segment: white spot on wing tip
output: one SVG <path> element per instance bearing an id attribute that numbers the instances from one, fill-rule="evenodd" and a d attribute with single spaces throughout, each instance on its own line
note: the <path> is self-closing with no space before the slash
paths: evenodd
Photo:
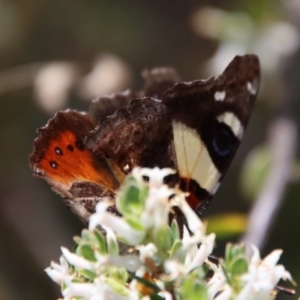
<path id="1" fill-rule="evenodd" d="M 250 94 L 255 95 L 257 91 L 257 89 L 255 85 L 250 82 L 247 82 L 247 90 L 248 90 Z"/>
<path id="2" fill-rule="evenodd" d="M 219 122 L 223 122 L 224 123 L 230 127 L 232 131 L 239 140 L 241 140 L 244 134 L 244 128 L 242 124 L 235 114 L 231 112 L 225 112 L 217 118 Z"/>
<path id="3" fill-rule="evenodd" d="M 129 170 L 129 166 L 130 165 L 126 164 L 123 169 L 124 171 L 128 171 Z"/>
<path id="4" fill-rule="evenodd" d="M 224 101 L 224 100 L 226 96 L 226 92 L 224 91 L 220 92 L 215 92 L 214 96 L 216 101 Z"/>

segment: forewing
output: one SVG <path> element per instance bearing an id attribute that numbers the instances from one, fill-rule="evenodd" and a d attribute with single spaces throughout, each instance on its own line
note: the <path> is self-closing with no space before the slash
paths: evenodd
<path id="1" fill-rule="evenodd" d="M 162 101 L 166 106 L 171 116 L 174 138 L 174 145 L 178 170 L 181 178 L 183 178 L 188 189 L 194 193 L 196 198 L 202 200 L 196 209 L 201 210 L 215 192 L 239 145 L 248 122 L 259 88 L 260 72 L 259 61 L 256 55 L 246 55 L 244 56 L 236 56 L 221 75 L 215 79 L 211 78 L 205 81 L 196 81 L 185 83 L 178 83 L 164 94 Z M 204 191 L 208 192 L 206 196 Z"/>

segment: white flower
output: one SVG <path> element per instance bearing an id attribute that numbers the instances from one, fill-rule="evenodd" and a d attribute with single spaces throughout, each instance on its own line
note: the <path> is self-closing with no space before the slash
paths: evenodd
<path id="1" fill-rule="evenodd" d="M 181 257 L 182 255 L 194 257 L 194 256 L 198 251 L 198 246 L 199 244 L 204 242 L 207 240 L 207 236 L 205 234 L 202 230 L 196 231 L 196 233 L 192 235 L 190 235 L 188 231 L 184 226 L 184 230 L 183 233 L 184 233 L 182 241 L 182 249 L 180 249 L 180 253 Z"/>
<path id="2" fill-rule="evenodd" d="M 205 232 L 205 226 L 198 216 L 190 206 L 187 202 L 185 198 L 186 195 L 183 193 L 177 192 L 179 193 L 176 193 L 175 197 L 172 198 L 171 203 L 174 206 L 178 206 L 184 215 L 187 221 L 189 229 L 195 234 L 198 231 L 204 234 Z"/>
<path id="3" fill-rule="evenodd" d="M 91 215 L 90 219 L 89 228 L 92 229 L 99 225 L 103 226 L 105 228 L 110 228 L 109 232 L 113 231 L 115 233 L 125 240 L 131 245 L 135 245 L 139 243 L 143 238 L 146 232 L 136 230 L 131 227 L 123 218 L 113 215 L 105 210 L 111 205 L 103 200 L 97 204 L 95 213 Z"/>
<path id="4" fill-rule="evenodd" d="M 217 300 L 230 300 L 232 295 L 232 291 L 230 287 L 228 286 L 230 285 L 226 285 L 219 295 L 216 297 L 212 299 Z M 257 298 L 256 300 L 258 300 Z"/>
<path id="5" fill-rule="evenodd" d="M 141 178 L 148 177 L 149 179 L 148 184 L 150 189 L 157 189 L 164 185 L 165 185 L 164 180 L 164 178 L 168 175 L 174 174 L 177 172 L 172 169 L 168 168 L 159 169 L 161 168 L 156 167 L 152 169 L 148 168 L 141 168 L 137 167 L 133 169 L 132 174 L 133 176 L 137 178 Z"/>
<path id="6" fill-rule="evenodd" d="M 168 280 L 175 280 L 181 278 L 185 275 L 189 273 L 194 269 L 198 267 L 203 265 L 204 262 L 208 257 L 211 253 L 214 245 L 215 235 L 211 234 L 205 237 L 204 241 L 199 247 L 195 246 L 190 248 L 185 255 L 184 263 L 182 263 L 176 259 L 168 260 L 164 263 L 164 269 L 168 276 Z"/>
<path id="7" fill-rule="evenodd" d="M 214 233 L 213 233 L 208 236 L 206 236 L 204 240 L 201 244 L 193 259 L 189 265 L 188 267 L 188 271 L 190 271 L 197 267 L 201 266 L 208 257 L 211 254 L 214 247 L 215 235 Z"/>
<path id="8" fill-rule="evenodd" d="M 77 268 L 82 269 L 90 270 L 94 270 L 95 266 L 95 264 L 88 260 L 87 260 L 84 258 L 71 252 L 66 248 L 65 247 L 61 247 L 61 250 L 66 260 L 72 265 Z"/>
<path id="9" fill-rule="evenodd" d="M 254 252 L 252 256 L 248 271 L 247 273 L 241 276 L 240 282 L 244 283 L 244 287 L 236 295 L 227 281 L 223 268 L 207 261 L 214 273 L 213 277 L 208 282 L 208 292 L 210 299 L 226 300 L 231 299 L 234 295 L 234 299 L 239 300 L 266 300 L 270 299 L 271 293 L 280 279 L 288 279 L 292 281 L 290 273 L 286 271 L 282 265 L 275 265 L 279 259 L 282 252 L 281 250 L 275 250 L 263 260 L 260 259 L 259 251 L 256 247 L 252 247 Z M 219 293 L 216 298 L 217 293 Z"/>
<path id="10" fill-rule="evenodd" d="M 96 228 L 97 226 L 102 225 L 101 223 L 101 219 L 103 215 L 107 210 L 108 208 L 111 204 L 107 201 L 102 201 L 97 204 L 95 209 L 95 213 L 90 216 L 89 223 L 89 229 L 92 230 Z"/>
<path id="11" fill-rule="evenodd" d="M 66 283 L 66 287 L 62 292 L 63 295 L 65 300 L 71 299 L 74 297 L 83 297 L 83 299 L 89 299 L 95 294 L 100 293 L 100 291 L 97 291 L 96 285 L 93 283 L 77 283 L 71 281 L 71 280 L 67 282 Z"/>
<path id="12" fill-rule="evenodd" d="M 107 210 L 111 203 L 103 201 L 98 204 L 95 213 L 91 216 L 89 227 L 93 230 L 100 225 L 105 233 L 108 254 L 98 251 L 100 237 L 95 233 L 89 235 L 85 232 L 82 238 L 77 239 L 77 243 L 86 243 L 87 238 L 96 261 L 90 261 L 82 256 L 72 253 L 67 249 L 62 247 L 63 255 L 60 259 L 60 265 L 52 262 L 51 267 L 46 269 L 47 274 L 56 282 L 62 286 L 62 292 L 65 300 L 70 300 L 77 298 L 84 300 L 150 300 L 151 289 L 139 279 L 149 280 L 149 283 L 156 285 L 155 293 L 166 300 L 173 300 L 177 295 L 186 279 L 197 277 L 203 284 L 207 281 L 206 288 L 209 300 L 269 300 L 271 292 L 281 278 L 292 280 L 290 273 L 281 265 L 276 265 L 283 251 L 275 250 L 262 261 L 257 248 L 253 248 L 254 252 L 245 274 L 241 274 L 232 267 L 236 258 L 246 260 L 243 246 L 237 246 L 238 251 L 230 246 L 226 256 L 227 262 L 220 261 L 218 265 L 209 262 L 208 257 L 212 252 L 215 241 L 215 234 L 205 235 L 205 226 L 185 200 L 185 194 L 177 188 L 171 189 L 164 183 L 164 177 L 170 173 L 170 169 L 156 170 L 144 169 L 135 169 L 136 182 L 140 182 L 144 188 L 143 176 L 148 176 L 152 186 L 149 190 L 148 198 L 142 206 L 145 210 L 139 215 L 140 219 L 129 220 L 110 214 Z M 184 225 L 182 240 L 176 240 L 170 249 L 160 248 L 164 240 L 154 243 L 156 230 L 160 225 L 164 228 L 169 225 L 169 214 L 172 206 L 178 206 L 186 218 L 191 232 Z M 134 245 L 139 254 L 119 255 L 118 241 L 125 241 L 129 244 Z M 214 274 L 210 279 L 203 279 L 203 268 L 195 269 L 204 265 L 211 268 Z M 132 224 L 138 225 L 143 230 L 136 230 Z M 168 292 L 171 285 L 174 293 Z M 169 195 L 174 195 L 171 200 Z M 172 235 L 172 229 L 168 229 Z"/>
<path id="13" fill-rule="evenodd" d="M 162 169 L 156 168 L 152 169 L 146 168 L 140 168 L 136 167 L 138 168 L 134 168 L 132 174 L 135 178 L 141 185 L 144 184 L 144 179 L 146 176 L 149 188 L 149 194 L 146 200 L 145 205 L 145 209 L 141 217 L 141 222 L 145 228 L 155 228 L 168 223 L 169 219 L 169 215 L 171 207 L 169 199 L 174 193 L 174 189 L 170 188 L 164 183 L 164 178 L 168 175 L 176 173 L 174 170 L 166 168 Z"/>
<path id="14" fill-rule="evenodd" d="M 168 273 L 168 280 L 172 281 L 180 278 L 187 273 L 187 269 L 184 264 L 183 264 L 178 261 L 173 259 L 174 260 L 167 260 L 164 264 L 164 269 L 166 273 L 167 275 Z"/>
<path id="15" fill-rule="evenodd" d="M 282 250 L 275 250 L 264 259 L 260 260 L 259 252 L 257 248 L 253 246 L 253 254 L 249 265 L 249 269 L 248 273 L 243 276 L 242 279 L 246 283 L 244 288 L 239 294 L 237 298 L 239 300 L 262 299 L 268 299 L 272 291 L 280 279 L 288 279 L 292 282 L 292 278 L 289 272 L 281 265 L 276 265 L 282 253 Z"/>
<path id="16" fill-rule="evenodd" d="M 183 228 L 182 247 L 178 252 L 181 256 L 185 255 L 185 259 L 186 263 L 192 261 L 193 258 L 196 254 L 198 250 L 198 244 L 201 242 L 202 236 L 197 238 L 193 238 L 196 236 L 191 236 L 188 230 L 184 224 Z"/>
<path id="17" fill-rule="evenodd" d="M 81 297 L 85 300 L 104 300 L 102 299 L 109 300 L 134 300 L 138 298 L 132 293 L 128 290 L 129 297 L 123 296 L 114 292 L 105 282 L 104 277 L 100 277 L 95 279 L 93 283 L 82 283 L 74 282 L 70 281 L 66 283 L 66 287 L 63 291 L 64 300 L 70 300 L 76 297 Z"/>
<path id="18" fill-rule="evenodd" d="M 162 291 L 158 293 L 158 295 L 163 297 L 163 299 L 168 300 L 173 300 L 173 298 L 172 294 L 167 291 Z"/>
<path id="19" fill-rule="evenodd" d="M 69 267 L 68 263 L 64 257 L 65 256 L 61 256 L 60 259 L 60 265 L 54 262 L 51 262 L 51 266 L 45 269 L 45 271 L 47 274 L 52 280 L 60 285 L 64 282 L 64 281 L 69 275 Z"/>
<path id="20" fill-rule="evenodd" d="M 123 218 L 116 216 L 113 215 L 109 213 L 105 213 L 103 216 L 102 223 L 104 225 L 111 228 L 118 236 L 125 240 L 130 245 L 135 245 L 140 243 L 144 237 L 145 233 L 145 231 L 136 230 L 131 227 Z"/>
<path id="21" fill-rule="evenodd" d="M 121 268 L 125 268 L 127 271 L 132 272 L 136 272 L 141 265 L 141 261 L 140 260 L 137 256 L 133 255 L 125 255 L 121 256 L 108 256 L 104 263 L 101 265 L 115 266 L 113 267 Z"/>
<path id="22" fill-rule="evenodd" d="M 141 261 L 145 262 L 146 258 L 151 257 L 153 258 L 154 256 L 157 252 L 157 247 L 152 243 L 150 243 L 146 245 L 140 245 L 135 248 L 139 251 L 139 257 L 141 260 Z"/>
<path id="23" fill-rule="evenodd" d="M 107 244 L 112 243 L 113 243 L 117 244 L 118 242 L 117 243 L 117 238 L 114 231 L 109 227 L 107 226 L 102 226 L 102 227 L 106 232 L 106 236 Z"/>
<path id="24" fill-rule="evenodd" d="M 170 189 L 166 186 L 162 186 L 162 187 L 156 190 L 150 190 L 149 195 L 146 201 L 145 209 L 141 216 L 141 223 L 147 228 L 156 228 L 162 226 L 160 225 L 168 224 L 169 220 L 169 215 L 171 206 L 170 205 L 169 197 L 173 194 Z"/>
<path id="25" fill-rule="evenodd" d="M 208 290 L 208 294 L 210 298 L 211 299 L 215 299 L 216 294 L 220 292 L 221 292 L 216 299 L 221 300 L 225 299 L 229 299 L 231 295 L 232 294 L 231 289 L 227 282 L 225 275 L 221 267 L 209 262 L 207 262 L 210 267 L 213 271 L 214 273 L 213 277 L 209 280 L 207 284 Z"/>

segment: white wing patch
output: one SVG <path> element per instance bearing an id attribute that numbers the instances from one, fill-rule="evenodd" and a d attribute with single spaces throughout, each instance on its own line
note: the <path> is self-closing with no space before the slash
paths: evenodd
<path id="1" fill-rule="evenodd" d="M 257 92 L 257 87 L 253 84 L 251 82 L 247 82 L 247 89 L 250 94 L 255 95 Z"/>
<path id="2" fill-rule="evenodd" d="M 217 118 L 219 122 L 222 122 L 229 126 L 233 132 L 236 137 L 240 140 L 242 139 L 244 132 L 244 128 L 242 124 L 235 114 L 231 112 L 225 112 Z"/>
<path id="3" fill-rule="evenodd" d="M 186 126 L 182 123 L 173 121 L 172 123 L 173 127 L 174 139 L 174 143 L 180 177 L 191 178 L 197 181 L 200 186 L 210 192 L 214 191 L 220 177 L 220 173 L 216 168 L 205 146 L 202 142 L 199 136 L 195 130 L 190 128 Z"/>
<path id="4" fill-rule="evenodd" d="M 226 92 L 224 91 L 220 92 L 215 92 L 214 97 L 216 101 L 224 101 L 226 96 Z"/>

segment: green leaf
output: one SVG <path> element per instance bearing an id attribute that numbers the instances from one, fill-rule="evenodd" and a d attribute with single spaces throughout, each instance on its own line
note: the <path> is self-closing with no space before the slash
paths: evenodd
<path id="1" fill-rule="evenodd" d="M 182 241 L 178 239 L 179 240 L 176 240 L 173 244 L 171 248 L 170 254 L 170 258 L 171 258 L 175 257 L 173 256 L 176 255 L 177 251 L 182 248 Z"/>
<path id="2" fill-rule="evenodd" d="M 66 283 L 63 281 L 61 284 L 61 291 L 65 291 L 63 290 L 67 288 L 67 287 Z"/>
<path id="3" fill-rule="evenodd" d="M 180 233 L 178 223 L 176 219 L 173 219 L 171 225 L 171 231 L 172 237 L 174 241 L 180 239 Z"/>
<path id="4" fill-rule="evenodd" d="M 119 254 L 119 249 L 118 242 L 111 239 L 107 241 L 107 251 L 110 256 L 118 256 Z"/>
<path id="5" fill-rule="evenodd" d="M 106 240 L 103 234 L 97 229 L 95 229 L 94 232 L 94 234 L 96 238 L 98 247 L 97 247 L 99 252 L 102 254 L 107 254 L 107 249 Z"/>
<path id="6" fill-rule="evenodd" d="M 77 272 L 82 276 L 87 279 L 87 280 L 92 281 L 97 277 L 97 274 L 89 270 L 78 270 Z"/>
<path id="7" fill-rule="evenodd" d="M 129 291 L 125 285 L 124 283 L 120 282 L 117 280 L 113 278 L 109 278 L 107 276 L 104 280 L 104 282 L 110 286 L 112 290 L 113 290 L 117 293 L 123 296 L 128 297 L 129 293 Z"/>
<path id="8" fill-rule="evenodd" d="M 82 239 L 80 237 L 76 236 L 74 237 L 73 238 L 73 239 L 78 246 L 82 241 Z"/>
<path id="9" fill-rule="evenodd" d="M 87 230 L 89 229 L 86 229 L 82 230 L 82 235 L 81 233 L 82 241 L 85 242 L 92 244 L 96 244 L 97 242 L 97 240 L 93 232 L 94 231 Z"/>
<path id="10" fill-rule="evenodd" d="M 97 261 L 94 254 L 94 250 L 92 249 L 91 245 L 87 244 L 80 244 L 77 249 L 77 253 L 82 256 L 86 259 L 90 261 L 96 262 Z"/>
<path id="11" fill-rule="evenodd" d="M 235 259 L 234 259 L 231 264 L 230 269 L 232 276 L 236 276 L 243 275 L 241 274 L 247 273 L 248 269 L 248 262 L 246 258 L 244 257 L 239 257 Z"/>
<path id="12" fill-rule="evenodd" d="M 248 262 L 246 254 L 246 249 L 244 245 L 242 244 L 235 244 L 235 245 L 228 243 L 226 246 L 225 255 L 224 270 L 225 272 L 232 275 L 231 280 L 233 276 L 237 276 L 247 272 L 248 268 Z"/>
<path id="13" fill-rule="evenodd" d="M 148 188 L 146 184 L 139 185 L 138 181 L 132 176 L 130 176 L 125 179 L 125 182 L 116 200 L 117 210 L 126 218 L 134 219 L 138 218 L 143 211 L 145 206 L 145 202 L 148 194 Z"/>
<path id="14" fill-rule="evenodd" d="M 179 291 L 180 297 L 181 295 L 180 299 L 185 300 L 199 300 L 199 299 L 203 300 L 210 299 L 207 292 L 206 284 L 202 281 L 196 278 L 194 277 L 196 276 L 191 276 L 186 279 L 180 287 Z"/>
<path id="15" fill-rule="evenodd" d="M 226 280 L 230 285 L 232 281 L 232 277 L 231 277 L 229 272 L 228 272 L 226 267 L 223 261 L 221 259 L 220 261 L 220 266 L 223 272 L 224 277 L 225 275 Z"/>
<path id="16" fill-rule="evenodd" d="M 164 252 L 168 251 L 171 247 L 172 245 L 172 241 L 171 230 L 169 226 L 165 224 L 163 224 L 156 230 L 152 232 L 153 236 L 153 240 L 158 249 Z"/>
<path id="17" fill-rule="evenodd" d="M 197 277 L 195 278 L 203 279 L 205 278 L 210 270 L 210 269 L 207 265 L 203 264 L 203 266 L 196 267 L 196 268 L 191 271 L 190 275 Z"/>
<path id="18" fill-rule="evenodd" d="M 134 228 L 132 229 L 143 231 L 145 229 L 143 225 L 138 221 L 130 219 L 131 218 L 126 218 L 126 222 Z"/>
<path id="19" fill-rule="evenodd" d="M 246 250 L 245 245 L 241 244 L 235 244 L 234 246 L 233 244 L 232 251 L 232 258 L 238 258 L 236 257 L 240 256 L 246 257 Z"/>
<path id="20" fill-rule="evenodd" d="M 237 258 L 238 257 L 243 256 L 241 257 L 246 257 L 246 250 L 244 245 L 242 244 L 237 244 L 227 243 L 225 251 L 225 260 L 226 264 L 230 264 L 232 260 Z"/>
<path id="21" fill-rule="evenodd" d="M 230 261 L 232 257 L 231 258 L 233 244 L 231 243 L 227 243 L 226 245 L 225 252 L 225 256 L 224 258 L 226 262 L 229 262 Z"/>
<path id="22" fill-rule="evenodd" d="M 124 285 L 127 281 L 129 277 L 129 275 L 126 269 L 117 267 L 109 267 L 108 271 L 109 273 L 109 277 L 111 277 L 118 281 L 124 283 Z"/>

